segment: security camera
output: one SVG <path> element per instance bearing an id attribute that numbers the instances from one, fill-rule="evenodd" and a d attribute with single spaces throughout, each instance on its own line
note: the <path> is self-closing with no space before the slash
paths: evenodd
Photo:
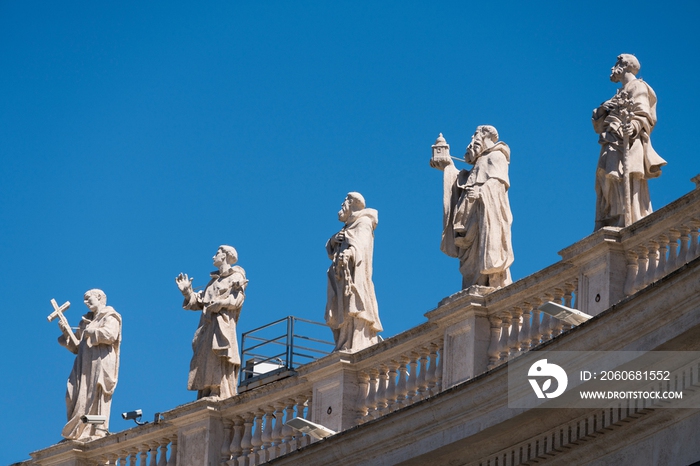
<path id="1" fill-rule="evenodd" d="M 122 416 L 124 420 L 134 420 L 142 417 L 142 411 L 143 410 L 139 409 L 136 410 L 123 413 L 122 412 Z"/>
<path id="2" fill-rule="evenodd" d="M 138 425 L 143 425 L 147 423 L 148 422 L 140 422 L 140 420 L 142 416 L 142 412 L 141 408 L 136 410 L 123 413 L 122 414 L 122 418 L 125 420 L 132 420 Z"/>
<path id="3" fill-rule="evenodd" d="M 104 424 L 106 420 L 106 416 L 104 415 L 84 415 L 80 418 L 83 423 L 86 423 L 96 425 Z"/>

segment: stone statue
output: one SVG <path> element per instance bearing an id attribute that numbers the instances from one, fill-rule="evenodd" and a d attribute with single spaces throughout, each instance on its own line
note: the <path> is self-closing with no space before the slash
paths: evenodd
<path id="1" fill-rule="evenodd" d="M 378 333 L 383 330 L 378 313 L 378 307 L 372 280 L 374 231 L 378 221 L 378 214 L 375 209 L 365 208 L 365 201 L 362 195 L 352 191 L 347 195 L 338 214 L 338 219 L 346 225 L 326 242 L 326 251 L 332 263 L 328 271 L 327 302 L 325 316 L 327 324 L 332 330 L 336 345 L 335 350 L 357 351 L 379 342 Z"/>
<path id="2" fill-rule="evenodd" d="M 97 288 L 85 292 L 84 301 L 89 310 L 82 318 L 78 328 L 74 333 L 62 315 L 63 310 L 68 307 L 69 303 L 64 304 L 59 310 L 52 299 L 55 310 L 49 318 L 60 313 L 59 326 L 63 334 L 58 340 L 60 344 L 76 355 L 75 361 L 67 383 L 66 401 L 68 422 L 63 429 L 62 436 L 68 439 L 85 441 L 105 436 L 108 432 L 111 402 L 118 376 L 122 321 L 121 316 L 111 307 L 106 305 L 106 294 Z M 100 424 L 85 423 L 80 418 L 86 415 L 104 416 L 104 422 Z"/>
<path id="3" fill-rule="evenodd" d="M 459 258 L 463 289 L 475 285 L 499 288 L 512 283 L 509 268 L 514 259 L 511 242 L 511 232 L 512 218 L 507 191 L 509 187 L 508 167 L 510 159 L 510 149 L 505 143 L 499 142 L 497 130 L 492 126 L 484 125 L 477 128 L 466 151 L 465 161 L 474 167 L 470 170 L 457 170 L 449 153 L 449 147 L 441 133 L 433 147 L 433 156 L 430 162 L 431 166 L 443 171 L 443 229 L 441 249 L 447 256 Z"/>
<path id="4" fill-rule="evenodd" d="M 241 362 L 238 348 L 236 332 L 238 318 L 245 298 L 245 291 L 248 282 L 243 267 L 232 265 L 237 262 L 237 252 L 232 246 L 221 245 L 213 258 L 213 264 L 218 270 L 211 273 L 211 279 L 203 291 L 194 292 L 192 288 L 192 279 L 181 273 L 176 278 L 177 285 L 184 297 L 183 308 L 187 310 L 202 310 L 201 317 L 192 342 L 193 352 L 188 381 L 188 389 L 199 392 L 197 398 L 210 397 L 217 399 L 224 399 L 237 395 L 237 381 Z"/>
<path id="5" fill-rule="evenodd" d="M 595 230 L 608 226 L 624 227 L 650 214 L 652 210 L 647 180 L 661 175 L 661 167 L 667 163 L 654 150 L 651 144 L 650 135 L 657 121 L 656 110 L 657 98 L 652 88 L 641 79 L 635 78 L 641 66 L 635 56 L 627 54 L 617 56 L 617 61 L 611 72 L 610 81 L 619 82 L 623 85 L 611 99 L 606 101 L 593 111 L 592 120 L 595 132 L 599 135 L 601 150 L 597 168 L 595 188 L 597 197 L 595 225 Z"/>

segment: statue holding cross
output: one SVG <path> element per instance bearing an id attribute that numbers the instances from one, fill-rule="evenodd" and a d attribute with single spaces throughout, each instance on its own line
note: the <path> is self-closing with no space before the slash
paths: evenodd
<path id="1" fill-rule="evenodd" d="M 49 322 L 56 319 L 63 334 L 58 340 L 60 344 L 76 355 L 75 361 L 67 383 L 66 401 L 68 421 L 62 432 L 62 436 L 68 439 L 86 441 L 105 436 L 108 430 L 111 401 L 118 379 L 119 355 L 122 322 L 121 317 L 112 307 L 106 305 L 106 294 L 97 288 L 85 292 L 84 301 L 89 310 L 82 318 L 74 333 L 63 313 L 70 307 L 69 301 L 59 307 L 54 299 L 50 300 L 54 310 L 48 317 Z M 100 425 L 84 423 L 81 418 L 86 415 L 105 416 L 105 421 Z"/>

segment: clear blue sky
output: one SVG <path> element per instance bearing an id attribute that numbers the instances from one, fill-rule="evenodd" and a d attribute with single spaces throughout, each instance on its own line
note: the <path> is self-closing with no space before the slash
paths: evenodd
<path id="1" fill-rule="evenodd" d="M 477 124 L 494 124 L 512 151 L 510 198 L 513 212 L 514 279 L 522 278 L 558 260 L 557 252 L 592 232 L 595 199 L 594 174 L 599 148 L 590 121 L 591 110 L 616 91 L 608 73 L 619 53 L 635 53 L 643 65 L 640 74 L 657 91 L 659 122 L 651 138 L 656 149 L 669 163 L 660 179 L 649 182 L 656 209 L 693 189 L 689 179 L 700 172 L 696 143 L 700 89 L 697 85 L 700 7 L 698 2 L 460 2 L 207 2 L 205 6 L 189 2 L 38 2 L 0 1 L 0 293 L 5 303 L 1 328 L 0 465 L 28 458 L 28 452 L 57 443 L 65 418 L 64 392 L 74 356 L 57 344 L 58 326 L 47 322 L 51 298 L 74 303 L 66 315 L 74 325 L 85 311 L 82 294 L 95 286 L 104 290 L 124 321 L 120 377 L 112 407 L 112 432 L 132 426 L 117 414 L 140 407 L 146 418 L 196 398 L 185 386 L 198 314 L 184 311 L 174 278 L 180 271 L 194 276 L 196 287 L 206 284 L 214 252 L 221 243 L 235 246 L 251 281 L 239 323 L 239 333 L 291 314 L 322 321 L 326 296 L 326 239 L 341 227 L 335 215 L 347 191 L 359 191 L 379 213 L 373 274 L 386 338 L 425 321 L 423 314 L 461 287 L 457 261 L 441 254 L 441 174 L 428 166 L 431 145 L 442 131 L 456 156 L 461 156 Z"/>

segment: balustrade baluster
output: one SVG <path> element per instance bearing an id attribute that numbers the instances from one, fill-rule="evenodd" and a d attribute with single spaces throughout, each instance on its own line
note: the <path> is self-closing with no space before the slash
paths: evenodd
<path id="1" fill-rule="evenodd" d="M 419 365 L 419 376 L 417 384 L 417 399 L 419 400 L 424 399 L 428 395 L 427 391 L 429 382 L 428 381 L 428 359 L 430 352 L 427 347 L 421 347 L 418 352 L 420 356 Z"/>
<path id="2" fill-rule="evenodd" d="M 259 455 L 262 463 L 266 462 L 270 460 L 270 449 L 272 445 L 272 418 L 274 411 L 274 406 L 269 405 L 264 407 L 264 414 L 262 419 L 263 423 L 263 430 L 261 436 L 262 446 Z"/>
<path id="3" fill-rule="evenodd" d="M 131 449 L 129 455 L 129 465 L 132 466 L 137 466 L 139 451 L 138 449 Z"/>
<path id="4" fill-rule="evenodd" d="M 159 457 L 158 466 L 167 466 L 168 463 L 167 458 L 168 444 L 170 443 L 169 439 L 165 438 L 161 440 L 159 450 Z M 172 450 L 171 452 L 171 457 L 172 455 Z"/>
<path id="5" fill-rule="evenodd" d="M 247 466 L 251 458 L 252 452 L 252 439 L 253 425 L 255 417 L 255 413 L 246 413 L 242 416 L 244 421 L 244 431 L 243 436 L 241 442 L 242 453 L 239 458 L 238 462 L 240 466 Z"/>
<path id="6" fill-rule="evenodd" d="M 540 327 L 541 336 L 542 342 L 549 341 L 552 337 L 553 329 L 552 331 L 553 321 L 555 319 L 546 313 L 542 313 L 542 319 Z M 542 302 L 549 302 L 553 301 L 553 293 L 549 292 L 544 293 Z"/>
<path id="7" fill-rule="evenodd" d="M 301 434 L 290 427 L 285 425 L 282 431 L 285 437 L 284 447 L 286 453 L 296 450 L 299 446 L 299 437 Z M 297 398 L 290 398 L 287 402 L 287 407 L 286 411 L 285 422 L 293 419 L 296 417 L 295 410 L 297 402 Z"/>
<path id="8" fill-rule="evenodd" d="M 231 457 L 231 453 L 230 449 L 232 428 L 232 420 L 223 418 L 222 422 L 223 426 L 223 439 L 220 454 L 221 457 L 220 462 L 221 466 L 226 466 Z"/>
<path id="9" fill-rule="evenodd" d="M 311 392 L 302 395 L 302 397 L 303 402 L 302 403 L 302 414 L 304 418 L 304 419 L 311 420 L 312 415 L 311 408 L 312 407 L 311 400 Z"/>
<path id="10" fill-rule="evenodd" d="M 311 420 L 312 414 L 312 392 L 309 392 L 303 395 L 304 405 L 307 407 L 304 419 Z M 310 436 L 304 435 L 301 439 L 301 447 L 308 445 L 312 440 Z"/>
<path id="11" fill-rule="evenodd" d="M 648 245 L 648 259 L 647 268 L 645 276 L 644 285 L 645 286 L 655 281 L 655 278 L 657 274 L 657 269 L 659 261 L 659 243 L 655 241 L 650 241 Z"/>
<path id="12" fill-rule="evenodd" d="M 417 384 L 418 360 L 420 356 L 417 352 L 411 350 L 410 355 L 410 361 L 409 365 L 410 367 L 408 383 L 408 387 L 407 400 L 410 404 L 414 403 L 417 399 Z"/>
<path id="13" fill-rule="evenodd" d="M 501 338 L 499 342 L 499 362 L 503 362 L 507 361 L 510 349 L 509 344 L 509 331 L 511 327 L 511 318 L 510 313 L 504 311 L 501 315 Z"/>
<path id="14" fill-rule="evenodd" d="M 140 455 L 140 457 L 139 466 L 148 466 L 148 453 L 150 449 L 148 444 L 142 444 L 139 455 Z"/>
<path id="15" fill-rule="evenodd" d="M 667 273 L 669 273 L 677 268 L 679 259 L 678 250 L 678 241 L 681 235 L 679 230 L 675 229 L 670 229 L 668 235 L 670 240 L 669 243 L 669 250 L 668 267 Z"/>
<path id="16" fill-rule="evenodd" d="M 286 403 L 284 418 L 284 423 L 282 427 L 281 434 L 283 438 L 280 447 L 279 454 L 280 456 L 288 453 L 293 450 L 291 450 L 291 445 L 293 438 L 294 430 L 290 427 L 285 424 L 294 417 L 294 399 L 288 399 Z"/>
<path id="17" fill-rule="evenodd" d="M 232 419 L 232 439 L 229 446 L 229 450 L 231 457 L 227 464 L 229 466 L 238 466 L 238 459 L 242 454 L 243 450 L 241 444 L 243 436 L 243 419 L 239 416 L 237 416 Z"/>
<path id="18" fill-rule="evenodd" d="M 659 244 L 659 261 L 657 265 L 656 273 L 654 279 L 656 281 L 663 277 L 666 273 L 668 268 L 668 262 L 667 258 L 669 251 L 669 238 L 665 235 L 661 235 L 656 239 Z"/>
<path id="19" fill-rule="evenodd" d="M 378 379 L 379 371 L 374 368 L 369 369 L 369 390 L 367 400 L 368 418 L 375 419 L 377 416 L 376 410 L 377 406 L 377 400 L 376 402 L 378 383 Z"/>
<path id="20" fill-rule="evenodd" d="M 437 375 L 436 389 L 436 393 L 440 393 L 443 387 L 442 383 L 443 377 L 443 373 L 444 339 L 440 338 L 437 343 L 439 352 L 438 357 L 438 365 L 436 373 Z"/>
<path id="21" fill-rule="evenodd" d="M 687 225 L 683 225 L 679 228 L 680 234 L 680 246 L 677 267 L 681 266 L 688 262 L 689 258 L 690 234 L 691 229 Z"/>
<path id="22" fill-rule="evenodd" d="M 624 287 L 624 294 L 628 296 L 633 294 L 635 291 L 634 283 L 635 284 L 638 268 L 637 254 L 631 250 L 626 252 L 627 268 L 627 272 L 626 279 Z"/>
<path id="23" fill-rule="evenodd" d="M 637 256 L 637 261 L 638 265 L 637 272 L 634 284 L 634 288 L 635 292 L 644 288 L 644 284 L 647 274 L 648 250 L 645 246 L 640 246 L 636 248 Z"/>
<path id="24" fill-rule="evenodd" d="M 358 388 L 357 409 L 358 414 L 357 423 L 360 424 L 366 422 L 369 412 L 370 376 L 366 371 L 360 371 L 358 374 L 358 382 L 359 390 Z"/>
<path id="25" fill-rule="evenodd" d="M 561 334 L 563 329 L 564 321 L 556 318 L 552 318 L 552 338 L 553 338 Z M 564 288 L 555 288 L 553 292 L 554 302 L 558 304 L 562 304 L 562 299 L 565 294 Z"/>
<path id="26" fill-rule="evenodd" d="M 509 358 L 513 358 L 517 356 L 520 351 L 521 325 L 521 317 L 523 313 L 522 308 L 516 305 L 511 312 L 511 328 L 509 338 Z"/>
<path id="27" fill-rule="evenodd" d="M 280 456 L 282 437 L 282 430 L 284 419 L 284 411 L 285 405 L 281 402 L 277 402 L 274 404 L 273 423 L 273 430 L 271 435 L 272 443 L 270 459 L 273 459 Z"/>
<path id="28" fill-rule="evenodd" d="M 177 450 L 178 438 L 177 433 L 170 438 L 170 456 L 166 466 L 177 466 Z"/>
<path id="29" fill-rule="evenodd" d="M 255 413 L 255 425 L 254 432 L 253 436 L 251 440 L 252 450 L 250 466 L 261 464 L 260 457 L 259 453 L 263 444 L 262 438 L 263 426 L 263 421 L 264 411 L 260 409 Z"/>
<path id="30" fill-rule="evenodd" d="M 428 369 L 428 392 L 429 396 L 434 396 L 437 392 L 435 388 L 437 380 L 437 355 L 438 347 L 436 343 L 431 343 L 429 348 L 430 350 L 430 361 Z"/>
<path id="31" fill-rule="evenodd" d="M 151 442 L 149 445 L 150 450 L 149 461 L 149 466 L 158 466 L 157 457 L 158 448 L 161 444 L 157 442 Z"/>
<path id="32" fill-rule="evenodd" d="M 564 305 L 570 308 L 575 309 L 573 302 L 573 294 L 577 287 L 577 279 L 572 283 L 565 283 L 564 288 L 565 293 L 564 296 Z M 563 332 L 571 329 L 572 325 L 568 323 L 563 323 L 562 330 Z"/>
<path id="33" fill-rule="evenodd" d="M 688 246 L 688 258 L 685 262 L 689 262 L 697 257 L 700 252 L 700 244 L 698 244 L 700 233 L 697 229 L 700 229 L 700 220 L 693 218 L 688 223 L 690 226 L 690 243 Z"/>
<path id="34" fill-rule="evenodd" d="M 541 329 L 541 322 L 540 317 L 541 311 L 537 308 L 542 304 L 542 300 L 537 297 L 533 297 L 529 301 L 533 307 L 532 310 L 531 337 L 530 347 L 534 348 L 540 344 Z"/>
<path id="35" fill-rule="evenodd" d="M 518 354 L 529 350 L 531 334 L 532 304 L 525 302 L 520 305 L 520 309 L 522 310 L 521 323 L 519 335 L 519 343 Z"/>
<path id="36" fill-rule="evenodd" d="M 410 361 L 408 357 L 402 356 L 399 359 L 400 364 L 399 369 L 399 377 L 397 387 L 397 403 L 399 407 L 407 406 L 406 397 L 408 390 L 407 386 L 408 376 L 408 372 L 407 365 Z"/>
<path id="37" fill-rule="evenodd" d="M 305 412 L 306 404 L 307 400 L 305 395 L 299 395 L 295 397 L 296 404 L 295 407 L 296 413 L 296 417 L 306 419 Z"/>
<path id="38" fill-rule="evenodd" d="M 307 394 L 301 394 L 295 397 L 296 405 L 296 417 L 306 419 L 310 419 L 311 415 L 311 407 L 309 401 L 310 401 L 310 397 L 307 398 Z M 301 448 L 305 446 L 309 443 L 309 436 L 301 432 L 295 432 L 295 440 L 292 446 L 296 449 Z M 308 407 L 307 414 L 305 414 L 305 409 L 307 406 L 308 402 Z"/>
<path id="39" fill-rule="evenodd" d="M 490 370 L 497 366 L 500 356 L 500 348 L 501 318 L 497 316 L 489 316 L 490 328 L 490 343 L 487 352 L 489 359 L 489 365 L 486 367 Z"/>
<path id="40" fill-rule="evenodd" d="M 383 415 L 387 413 L 388 402 L 388 378 L 389 380 L 388 371 L 388 366 L 385 364 L 380 364 L 379 371 L 379 378 L 376 398 L 377 402 L 377 409 L 379 416 Z"/>
<path id="41" fill-rule="evenodd" d="M 700 227 L 700 220 L 696 219 L 692 219 L 689 221 L 690 229 L 690 236 L 689 255 L 686 262 L 689 262 L 697 257 L 700 252 L 700 246 L 699 241 L 700 232 L 698 231 Z"/>
<path id="42" fill-rule="evenodd" d="M 387 401 L 387 408 L 389 412 L 393 411 L 398 406 L 397 399 L 397 386 L 398 370 L 400 365 L 396 360 L 391 360 L 388 364 L 389 372 L 388 376 Z"/>

